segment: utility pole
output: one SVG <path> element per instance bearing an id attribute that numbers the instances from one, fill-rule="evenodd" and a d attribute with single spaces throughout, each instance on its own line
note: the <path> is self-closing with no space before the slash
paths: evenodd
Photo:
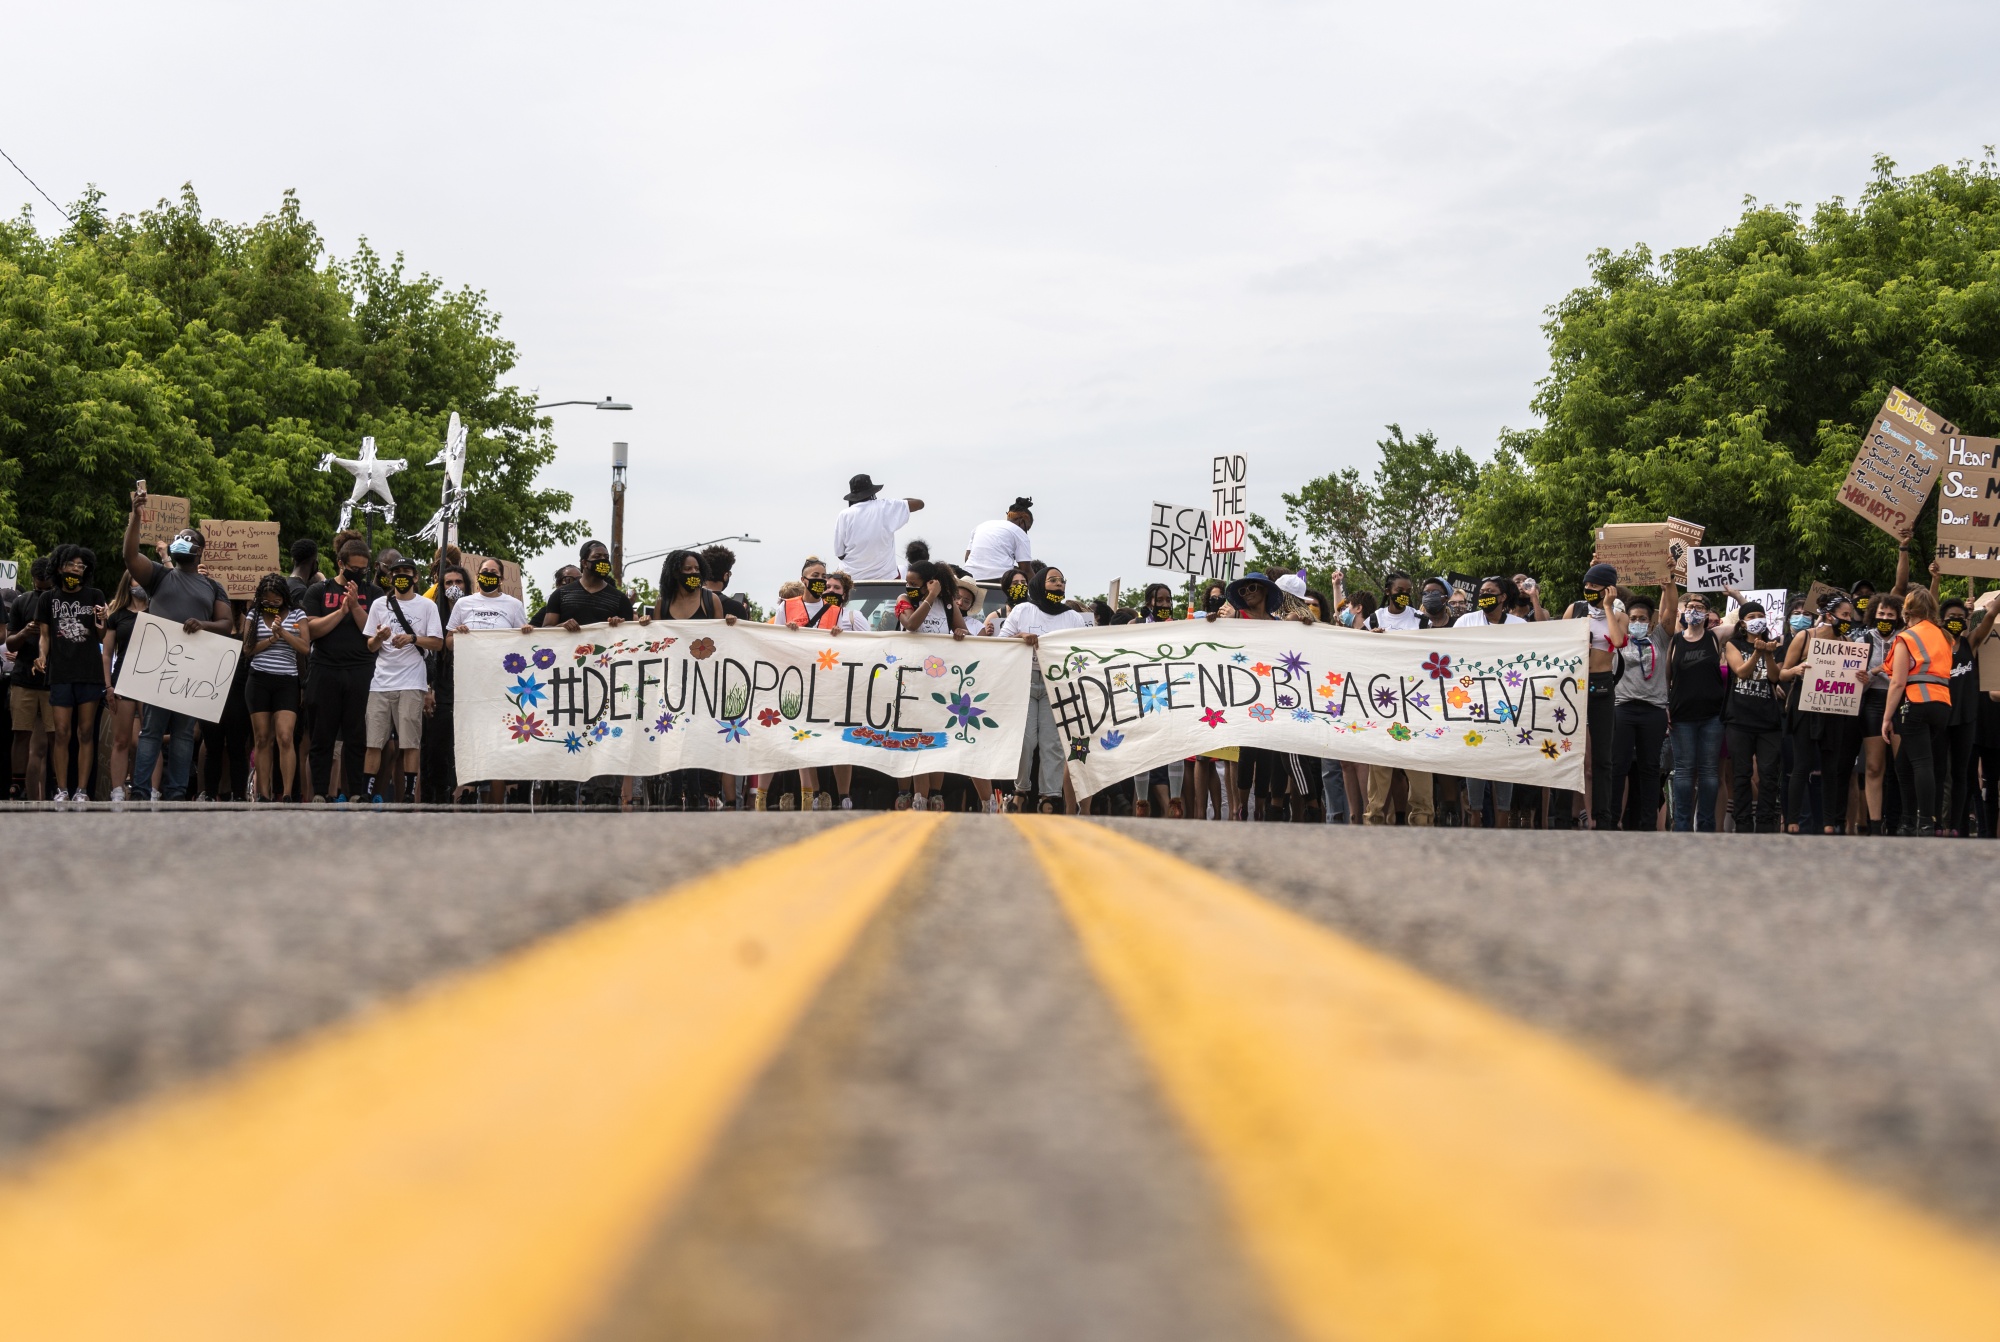
<path id="1" fill-rule="evenodd" d="M 624 556 L 623 552 L 624 506 L 627 477 L 628 443 L 616 440 L 612 445 L 612 497 L 611 556 L 614 583 L 622 588 Z"/>

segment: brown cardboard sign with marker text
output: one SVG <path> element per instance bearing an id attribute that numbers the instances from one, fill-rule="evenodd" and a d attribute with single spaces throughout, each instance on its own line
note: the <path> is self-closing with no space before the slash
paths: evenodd
<path id="1" fill-rule="evenodd" d="M 1608 524 L 1598 529 L 1593 562 L 1609 563 L 1618 571 L 1617 583 L 1627 586 L 1654 586 L 1685 578 L 1688 551 L 1701 542 L 1705 527 L 1676 518 L 1654 523 Z"/>
<path id="2" fill-rule="evenodd" d="M 286 571 L 280 557 L 279 523 L 272 521 L 252 521 L 208 519 L 200 527 L 206 542 L 201 563 L 208 576 L 223 584 L 231 600 L 248 600 L 255 596 L 257 584 L 267 574 Z"/>
<path id="3" fill-rule="evenodd" d="M 1957 427 L 1895 387 L 1865 431 L 1861 447 L 1837 495 L 1840 502 L 1893 536 L 1899 537 L 1913 525 L 1946 459 L 1945 439 L 1957 435 Z"/>

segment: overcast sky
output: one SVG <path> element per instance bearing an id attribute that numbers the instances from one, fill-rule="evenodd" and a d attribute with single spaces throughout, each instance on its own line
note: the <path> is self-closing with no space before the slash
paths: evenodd
<path id="1" fill-rule="evenodd" d="M 243 221 L 271 211 L 290 186 L 338 253 L 360 236 L 451 282 L 485 289 L 523 355 L 517 376 L 546 400 L 614 395 L 634 412 L 558 411 L 556 484 L 573 491 L 594 533 L 608 533 L 609 442 L 630 441 L 629 554 L 746 530 L 736 584 L 766 602 L 807 552 L 826 554 L 848 476 L 860 470 L 929 504 L 909 530 L 956 559 L 971 527 L 1023 492 L 1037 500 L 1036 555 L 1068 568 L 1074 592 L 1141 578 L 1150 501 L 1201 503 L 1212 453 L 1247 454 L 1252 508 L 1276 516 L 1282 491 L 1339 466 L 1368 464 L 1389 421 L 1486 455 L 1502 426 L 1523 426 L 1545 359 L 1542 310 L 1584 279 L 1593 248 L 1695 244 L 1729 225 L 1745 197 L 1807 203 L 1860 191 L 1878 151 L 1910 170 L 1977 155 L 2000 134 L 1981 55 L 2000 46 L 2000 6 L 1686 0 L 1661 4 L 1043 3 L 162 5 L 110 0 L 89 10 L 22 6 L 9 15 L 0 145 L 65 204 L 94 180 L 115 212 L 141 210 L 191 180 L 209 213 Z M 42 203 L 1 163 L 0 208 Z"/>

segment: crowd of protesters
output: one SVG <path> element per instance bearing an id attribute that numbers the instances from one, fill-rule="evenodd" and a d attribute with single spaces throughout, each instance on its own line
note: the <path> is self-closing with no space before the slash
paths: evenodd
<path id="1" fill-rule="evenodd" d="M 1033 502 L 1024 496 L 974 531 L 961 564 L 935 558 L 921 540 L 899 548 L 896 533 L 924 505 L 855 476 L 835 533 L 835 561 L 809 556 L 777 594 L 772 624 L 831 634 L 892 630 L 965 638 L 1037 639 L 1067 628 L 1180 620 L 1283 619 L 1369 632 L 1576 618 L 1589 623 L 1586 804 L 1564 791 L 1250 748 L 1224 749 L 1149 770 L 1079 802 L 1064 776 L 1062 746 L 1037 665 L 1017 777 L 973 780 L 934 772 L 899 781 L 850 765 L 739 778 L 694 768 L 652 778 L 601 777 L 583 784 L 459 779 L 453 763 L 451 661 L 458 632 L 752 618 L 748 600 L 728 593 L 736 557 L 724 546 L 672 552 L 662 566 L 657 604 L 641 605 L 618 582 L 608 547 L 590 540 L 534 612 L 508 592 L 499 560 L 466 565 L 452 547 L 425 563 L 343 531 L 325 557 L 312 539 L 293 544 L 291 571 L 264 575 L 250 600 L 235 600 L 205 569 L 203 532 L 184 528 L 152 559 L 139 544 L 141 494 L 135 494 L 116 579 L 88 548 L 66 543 L 29 566 L 29 585 L 6 601 L 5 696 L 15 799 L 588 805 L 648 808 L 1026 810 L 1318 823 L 1988 835 L 2000 825 L 2000 695 L 1978 691 L 1974 657 L 2000 614 L 2000 592 L 1968 602 L 1909 581 L 1909 542 L 1886 591 L 1865 582 L 1777 612 L 1735 592 L 1631 591 L 1602 563 L 1585 573 L 1577 598 L 1552 610 L 1529 575 L 1490 575 L 1475 584 L 1390 572 L 1379 592 L 1311 589 L 1299 573 L 1144 589 L 1136 608 L 1072 598 L 1064 570 L 1032 557 Z M 139 613 L 242 641 L 243 653 L 218 722 L 119 697 L 120 670 Z M 1867 651 L 1868 682 L 1858 715 L 1803 711 L 1797 690 L 1811 638 L 1844 639 Z M 867 620 L 850 605 L 858 582 L 900 581 L 903 590 Z"/>

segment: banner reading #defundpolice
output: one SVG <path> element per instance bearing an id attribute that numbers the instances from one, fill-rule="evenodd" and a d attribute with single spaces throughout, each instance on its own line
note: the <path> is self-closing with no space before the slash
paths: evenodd
<path id="1" fill-rule="evenodd" d="M 1076 790 L 1084 795 L 1152 767 L 1219 747 L 1244 746 L 1379 765 L 1579 791 L 1584 787 L 1588 620 L 1567 620 L 1421 631 L 1365 633 L 1323 624 L 1227 619 L 1080 630 L 1041 636 L 1040 648 L 1047 689 Z"/>
<path id="2" fill-rule="evenodd" d="M 900 777 L 935 771 L 1010 779 L 1019 763 L 1031 670 L 1030 651 L 1016 640 L 896 634 L 829 634 L 749 623 L 655 622 L 650 625 L 592 626 L 574 634 L 561 630 L 460 632 L 454 636 L 455 747 L 460 778 L 581 780 L 600 775 L 649 775 L 694 766 L 740 775 L 839 764 L 860 765 Z"/>

